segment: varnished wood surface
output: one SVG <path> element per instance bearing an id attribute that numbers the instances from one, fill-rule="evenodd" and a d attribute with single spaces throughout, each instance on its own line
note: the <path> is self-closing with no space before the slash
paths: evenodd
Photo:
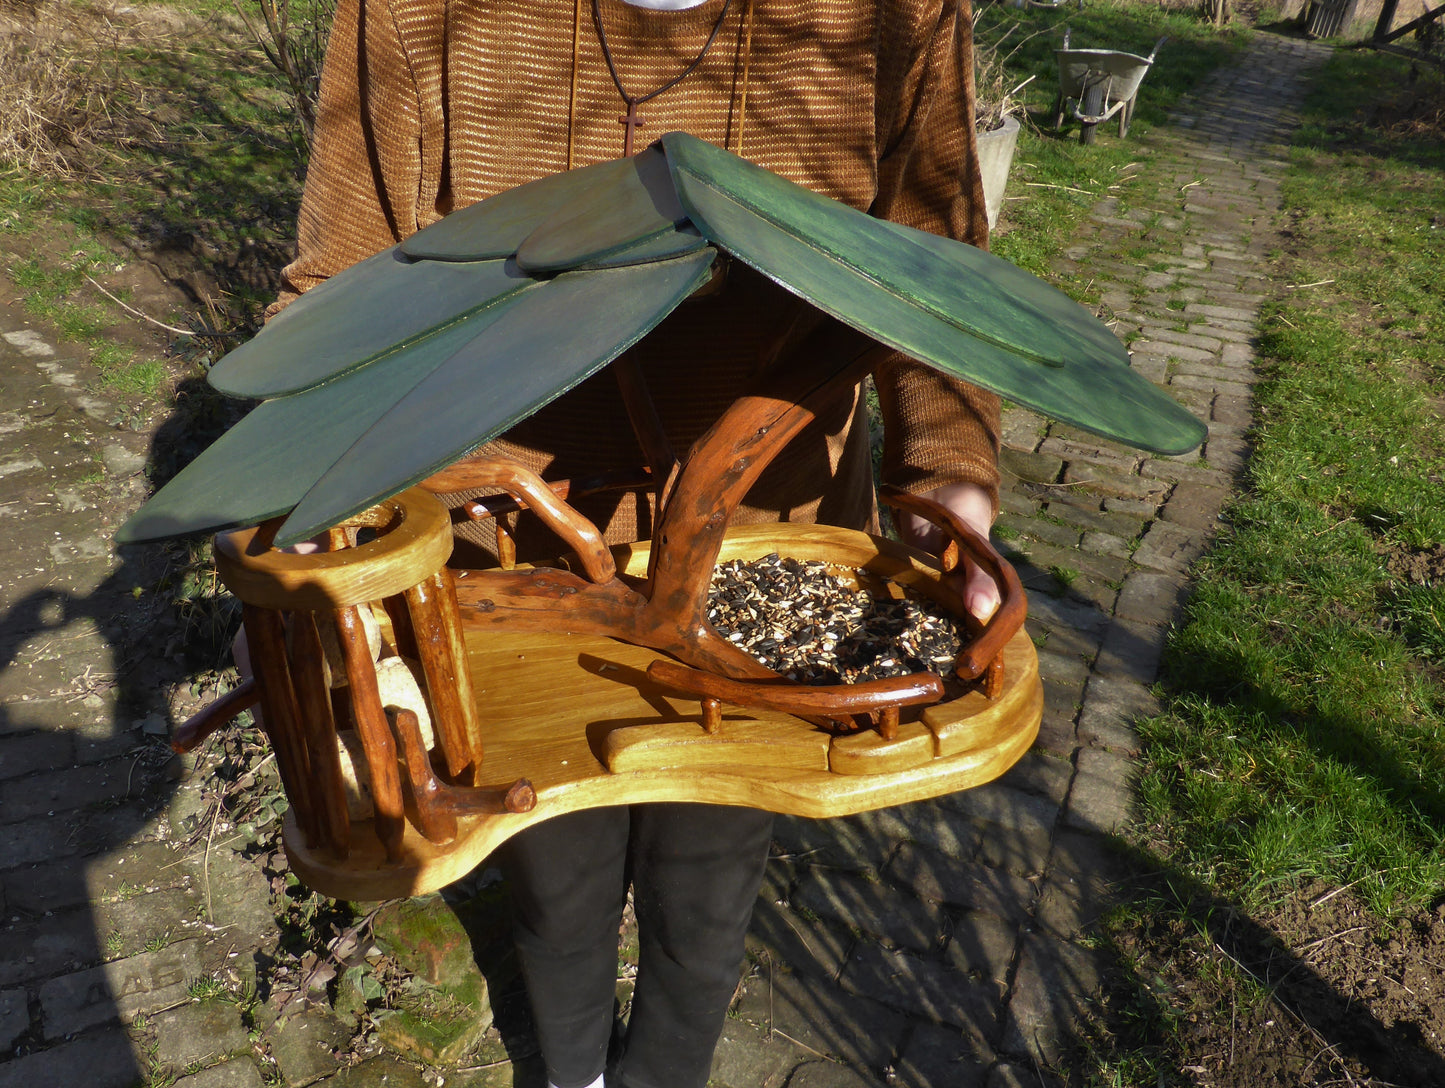
<path id="1" fill-rule="evenodd" d="M 990 781 L 1011 766 L 1033 742 L 1042 714 L 1042 692 L 1033 645 L 1022 631 L 1007 645 L 1004 689 L 995 701 L 974 692 L 927 708 L 906 710 L 896 741 L 886 742 L 875 733 L 833 739 L 792 715 L 722 705 L 720 730 L 707 736 L 700 702 L 670 693 L 646 677 L 657 652 L 596 636 L 472 629 L 468 634 L 468 663 L 485 753 L 478 782 L 493 786 L 526 777 L 536 789 L 537 807 L 528 813 L 460 817 L 455 841 L 444 847 L 431 844 L 408 825 L 389 865 L 372 830 L 363 823 L 353 829 L 351 853 L 343 863 L 307 847 L 293 825 L 286 828 L 287 855 L 298 876 L 318 891 L 341 898 L 369 900 L 419 894 L 462 877 L 521 828 L 562 813 L 609 804 L 684 801 L 737 805 L 813 817 L 844 815 L 937 796 Z M 770 525 L 732 530 L 720 560 L 755 558 L 771 551 L 867 569 L 926 594 L 939 576 L 924 556 L 889 542 L 830 527 Z M 617 566 L 631 572 L 646 571 L 646 545 L 617 548 Z"/>
<path id="2" fill-rule="evenodd" d="M 214 555 L 219 577 L 236 596 L 247 603 L 271 609 L 323 611 L 375 601 L 404 592 L 444 566 L 453 548 L 448 512 L 438 499 L 417 487 L 398 495 L 344 524 L 375 527 L 382 535 L 358 547 L 300 555 L 271 549 L 270 543 L 277 527 L 275 522 L 216 535 Z"/>

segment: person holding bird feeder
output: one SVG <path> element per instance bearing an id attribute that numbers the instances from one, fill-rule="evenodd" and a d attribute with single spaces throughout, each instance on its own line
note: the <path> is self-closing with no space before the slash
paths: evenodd
<path id="1" fill-rule="evenodd" d="M 539 178 L 640 152 L 663 133 L 681 130 L 873 216 L 986 247 L 987 233 L 974 140 L 970 9 L 966 0 L 340 0 L 331 34 L 294 260 L 272 313 L 341 272 L 469 205 Z M 600 1086 L 603 1078 L 625 1088 L 702 1088 L 737 977 L 744 938 L 770 842 L 770 813 L 683 803 L 588 810 L 541 822 L 503 847 L 516 907 L 516 939 L 552 1088 Z M 640 454 L 616 371 L 644 378 L 668 447 L 686 451 L 765 366 L 786 367 L 790 356 L 847 348 L 841 324 L 802 316 L 799 302 L 767 278 L 735 260 L 606 370 L 527 417 L 487 447 L 555 480 L 636 465 Z M 998 397 L 893 353 L 873 371 L 885 429 L 883 479 L 936 499 L 985 536 L 997 507 Z M 869 436 L 861 387 L 820 416 L 765 473 L 736 514 L 738 522 L 818 521 L 859 529 L 877 525 Z M 606 493 L 573 503 L 615 543 L 651 537 L 657 513 L 646 495 Z M 641 948 L 637 983 L 626 1033 L 613 1039 L 616 938 L 628 887 L 633 887 Z M 520 560 L 554 553 L 556 540 L 523 516 L 510 529 Z M 963 598 L 980 620 L 997 607 L 997 588 L 970 563 Z M 900 525 L 906 540 L 928 546 L 923 522 Z M 468 547 L 487 540 L 462 526 Z"/>

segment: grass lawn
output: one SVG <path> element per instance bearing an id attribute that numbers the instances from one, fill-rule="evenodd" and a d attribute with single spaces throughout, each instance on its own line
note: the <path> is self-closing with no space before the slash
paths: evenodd
<path id="1" fill-rule="evenodd" d="M 1229 1058 L 1210 1085 L 1385 1083 L 1357 1078 L 1356 1058 L 1379 1073 L 1405 1049 L 1433 1066 L 1399 1083 L 1440 1083 L 1442 1042 L 1427 1021 L 1444 984 L 1445 902 L 1445 298 L 1439 275 L 1445 264 L 1445 93 L 1438 74 L 1417 74 L 1398 56 L 1340 50 L 1316 79 L 1283 188 L 1285 244 L 1275 257 L 1275 294 L 1261 325 L 1252 458 L 1214 549 L 1192 572 L 1196 587 L 1185 621 L 1168 643 L 1160 688 L 1166 712 L 1143 726 L 1142 827 L 1135 839 L 1141 880 L 1111 924 L 1108 941 L 1127 982 L 1111 996 L 1116 1034 L 1094 1054 L 1094 1084 L 1196 1084 L 1187 1070 Z M 1279 1055 L 1301 1049 L 1316 1059 L 1288 1066 Z"/>
<path id="2" fill-rule="evenodd" d="M 1404 61 L 1374 54 L 1339 53 L 1311 99 L 1284 193 L 1291 246 L 1280 258 L 1284 297 L 1268 309 L 1262 333 L 1265 381 L 1257 388 L 1257 423 L 1246 491 L 1228 512 L 1228 530 L 1200 569 L 1189 621 L 1169 645 L 1165 681 L 1173 709 L 1149 728 L 1150 766 L 1143 796 L 1171 840 L 1169 860 L 1250 904 L 1311 877 L 1353 885 L 1374 909 L 1387 916 L 1426 904 L 1445 891 L 1445 436 L 1445 301 L 1438 276 L 1445 261 L 1445 147 L 1438 134 L 1378 124 L 1404 86 Z"/>

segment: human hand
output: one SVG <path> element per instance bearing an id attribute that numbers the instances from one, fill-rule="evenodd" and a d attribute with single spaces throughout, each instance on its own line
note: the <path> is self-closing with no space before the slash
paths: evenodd
<path id="1" fill-rule="evenodd" d="M 919 496 L 946 507 L 983 537 L 987 538 L 992 524 L 992 505 L 988 493 L 978 485 L 967 483 L 942 485 Z M 962 582 L 960 591 L 968 611 L 981 622 L 985 622 L 999 609 L 1001 598 L 999 587 L 973 560 L 965 555 L 960 566 L 961 580 L 958 573 L 949 576 Z M 900 511 L 895 514 L 903 543 L 939 555 L 946 543 L 943 532 L 924 518 Z"/>

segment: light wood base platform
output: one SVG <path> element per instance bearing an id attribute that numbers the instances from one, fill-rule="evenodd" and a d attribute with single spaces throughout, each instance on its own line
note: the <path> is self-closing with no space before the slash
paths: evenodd
<path id="1" fill-rule="evenodd" d="M 904 716 L 897 738 L 887 743 L 874 732 L 836 738 L 793 716 L 724 705 L 720 732 L 704 734 L 700 704 L 658 686 L 645 673 L 658 652 L 604 638 L 561 634 L 501 634 L 494 629 L 467 631 L 468 664 L 485 747 L 481 779 L 490 785 L 527 777 L 536 789 L 537 805 L 528 813 L 460 817 L 455 841 L 432 845 L 407 824 L 400 864 L 388 864 L 367 821 L 351 827 L 351 854 L 344 862 L 305 846 L 294 823 L 288 820 L 284 837 L 290 864 L 300 879 L 322 893 L 351 900 L 375 900 L 430 892 L 465 875 L 508 838 L 527 826 L 560 814 L 603 805 L 674 801 L 736 805 L 812 817 L 840 816 L 937 796 L 988 782 L 1008 769 L 1033 743 L 1042 716 L 1042 691 L 1034 647 L 1022 629 L 1004 648 L 1004 689 L 994 701 L 972 691 Z M 732 530 L 719 559 L 754 558 L 772 551 L 870 571 L 925 593 L 939 576 L 926 557 L 885 540 L 833 528 L 770 525 Z M 618 567 L 630 573 L 646 572 L 646 545 L 617 548 Z"/>

